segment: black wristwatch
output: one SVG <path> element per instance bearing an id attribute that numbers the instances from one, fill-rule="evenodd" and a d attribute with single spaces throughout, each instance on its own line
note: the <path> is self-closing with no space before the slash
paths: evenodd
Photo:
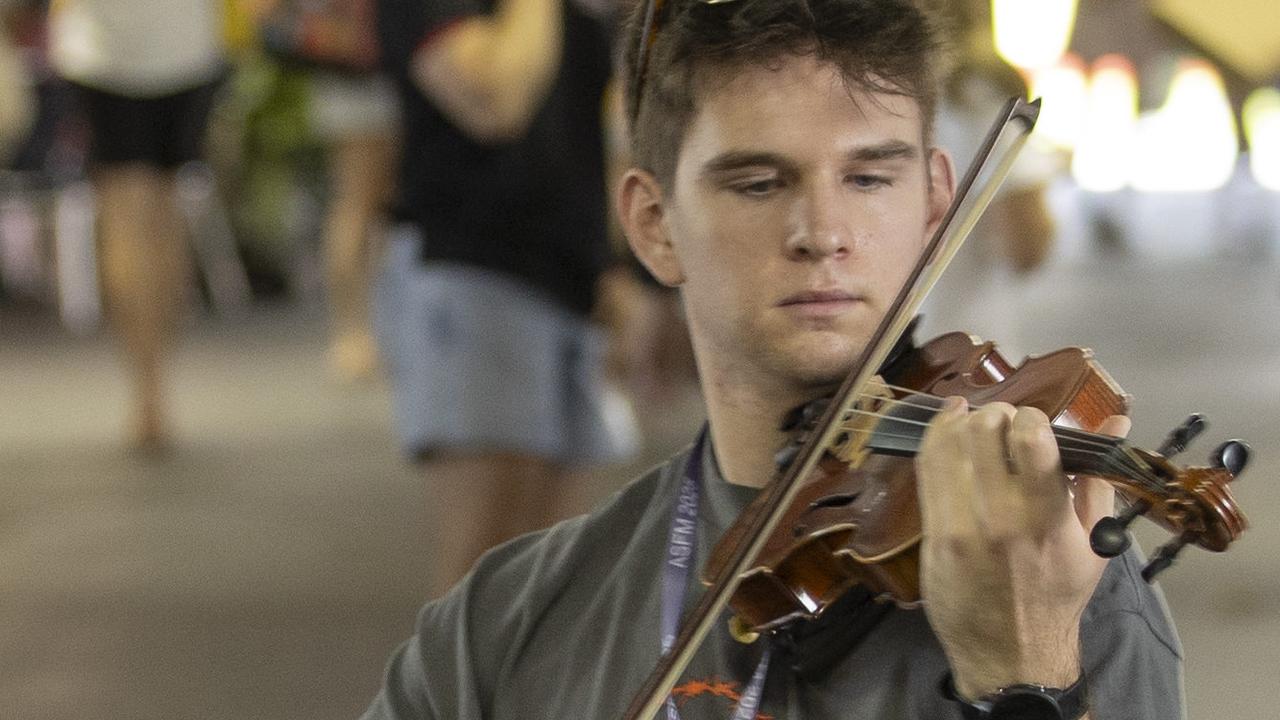
<path id="1" fill-rule="evenodd" d="M 1070 687 L 1062 689 L 1026 684 L 1012 685 L 976 700 L 969 700 L 960 696 L 955 689 L 951 673 L 947 673 L 943 679 L 941 689 L 944 697 L 957 703 L 960 707 L 963 720 L 1079 720 L 1087 711 L 1086 685 L 1083 673 Z"/>

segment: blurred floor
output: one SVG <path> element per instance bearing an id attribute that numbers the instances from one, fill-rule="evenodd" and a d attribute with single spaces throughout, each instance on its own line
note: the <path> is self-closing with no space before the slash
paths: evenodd
<path id="1" fill-rule="evenodd" d="M 422 518 L 426 496 L 420 478 L 398 457 L 389 426 L 386 393 L 378 384 L 341 388 L 327 381 L 321 319 L 293 310 L 260 310 L 240 322 L 199 320 L 182 350 L 173 380 L 179 446 L 162 462 L 131 457 L 121 449 L 124 390 L 106 340 L 71 338 L 44 321 L 5 315 L 0 322 L 0 718 L 61 720 L 75 717 L 324 720 L 356 717 L 374 692 L 387 654 L 409 632 L 427 580 L 430 540 Z M 1199 463 L 1220 439 L 1238 436 L 1251 441 L 1257 453 L 1236 492 L 1255 525 L 1238 548 L 1221 557 L 1190 549 L 1163 582 L 1187 650 L 1187 688 L 1192 717 L 1273 718 L 1270 686 L 1280 662 L 1280 539 L 1280 485 L 1270 481 L 1280 464 L 1280 274 L 1270 262 L 1194 261 L 1153 265 L 1133 258 L 1052 267 L 1026 289 L 1020 346 L 1041 351 L 1073 343 L 1094 347 L 1101 362 L 1135 398 L 1133 440 L 1150 447 L 1191 411 L 1206 412 L 1212 427 L 1183 460 Z M 585 494 L 599 498 L 635 469 L 681 445 L 698 421 L 696 402 L 685 400 L 666 409 L 675 419 L 646 423 L 663 431 L 635 466 L 606 472 Z M 1139 534 L 1148 549 L 1163 538 L 1146 526 Z"/>

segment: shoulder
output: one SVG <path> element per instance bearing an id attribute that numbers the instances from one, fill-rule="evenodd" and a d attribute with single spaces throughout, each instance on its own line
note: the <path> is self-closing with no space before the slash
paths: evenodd
<path id="1" fill-rule="evenodd" d="M 548 628 L 567 618 L 592 614 L 592 606 L 632 581 L 638 567 L 652 560 L 656 566 L 660 561 L 651 549 L 655 538 L 664 538 L 675 474 L 683 464 L 684 452 L 628 484 L 592 513 L 561 522 L 551 528 L 517 538 L 486 553 L 466 578 L 446 595 L 424 607 L 419 617 L 416 639 L 424 657 L 466 658 L 466 675 L 475 679 L 474 693 L 481 698 L 492 697 L 492 684 L 516 666 L 528 647 L 546 645 Z"/>
<path id="2" fill-rule="evenodd" d="M 634 629 L 636 586 L 661 565 L 661 546 L 669 523 L 671 497 L 688 454 L 688 449 L 624 487 L 592 513 L 565 521 L 549 529 L 517 538 L 486 553 L 462 582 L 420 611 L 414 635 L 398 648 L 385 671 L 382 689 L 364 718 L 371 719 L 487 718 L 496 706 L 507 708 L 547 693 L 563 693 L 563 687 L 547 680 L 568 667 L 566 657 L 596 657 L 607 626 L 626 631 Z"/>
<path id="3" fill-rule="evenodd" d="M 631 481 L 590 513 L 563 521 L 545 530 L 529 534 L 494 548 L 482 557 L 464 583 L 463 591 L 473 596 L 498 595 L 531 603 L 543 602 L 548 595 L 558 594 L 566 583 L 583 582 L 585 573 L 594 576 L 610 571 L 598 561 L 605 558 L 621 559 L 630 555 L 653 527 L 667 522 L 670 506 L 670 496 L 675 487 L 675 475 L 683 464 L 684 452 Z"/>

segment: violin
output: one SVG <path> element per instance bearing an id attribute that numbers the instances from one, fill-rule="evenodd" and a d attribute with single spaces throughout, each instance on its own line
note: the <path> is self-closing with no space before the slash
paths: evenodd
<path id="1" fill-rule="evenodd" d="M 1141 514 L 1175 534 L 1175 540 L 1157 550 L 1142 574 L 1150 582 L 1190 543 L 1220 553 L 1242 534 L 1248 523 L 1227 486 L 1247 464 L 1248 446 L 1237 439 L 1225 442 L 1212 453 L 1209 467 L 1178 468 L 1169 460 L 1207 426 L 1202 415 L 1193 415 L 1154 452 L 1133 447 L 1121 439 L 1095 433 L 1108 416 L 1127 413 L 1130 399 L 1084 348 L 1065 348 L 1012 366 L 991 343 L 954 331 L 894 357 L 862 397 L 838 417 L 835 441 L 825 447 L 815 471 L 802 480 L 799 492 L 730 598 L 734 634 L 743 639 L 814 619 L 856 584 L 885 599 L 910 608 L 920 599 L 918 576 L 921 527 L 913 459 L 931 417 L 941 409 L 943 396 L 963 395 L 973 407 L 993 401 L 1038 408 L 1051 419 L 1065 473 L 1100 477 L 1113 485 L 1128 507 L 1119 517 L 1101 520 L 1090 535 L 1094 553 L 1112 558 L 1129 548 L 1128 525 Z M 793 441 L 779 453 L 779 464 L 787 464 L 812 431 L 826 401 L 818 400 L 793 413 L 785 423 Z M 704 582 L 721 570 L 745 529 L 741 521 L 730 528 L 713 551 L 704 571 Z"/>
<path id="2" fill-rule="evenodd" d="M 957 189 L 953 203 L 838 390 L 826 402 L 812 403 L 791 419 L 792 443 L 776 458 L 778 472 L 716 546 L 703 577 L 708 587 L 626 711 L 625 720 L 649 720 L 661 709 L 678 678 L 725 609 L 733 607 L 732 631 L 743 641 L 818 617 L 855 586 L 864 586 L 882 598 L 910 606 L 918 601 L 921 522 L 912 460 L 930 418 L 940 410 L 944 395 L 964 395 L 972 406 L 995 401 L 1037 407 L 1052 419 L 1064 472 L 1101 477 L 1111 483 L 1129 506 L 1120 515 L 1100 521 L 1090 535 L 1092 549 L 1101 556 L 1117 556 L 1128 548 L 1127 525 L 1142 514 L 1176 534 L 1174 540 L 1158 549 L 1142 574 L 1149 581 L 1171 564 L 1180 550 L 1191 543 L 1220 553 L 1242 534 L 1248 523 L 1227 486 L 1248 462 L 1248 446 L 1237 440 L 1223 444 L 1209 467 L 1179 468 L 1169 460 L 1205 427 L 1203 418 L 1194 414 L 1156 451 L 1146 451 L 1096 431 L 1108 416 L 1127 412 L 1129 399 L 1085 349 L 1069 348 L 1012 365 L 996 351 L 994 343 L 978 341 L 963 333 L 946 334 L 917 349 L 904 349 L 919 307 L 985 209 L 1035 125 L 1041 102 L 1012 98 L 1005 104 Z M 983 173 L 987 179 L 972 196 L 970 191 Z"/>

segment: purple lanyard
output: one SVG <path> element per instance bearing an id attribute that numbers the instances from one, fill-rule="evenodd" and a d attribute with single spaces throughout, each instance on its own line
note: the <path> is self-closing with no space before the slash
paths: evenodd
<path id="1" fill-rule="evenodd" d="M 703 471 L 702 457 L 708 430 L 704 428 L 688 458 L 679 491 L 676 498 L 664 562 L 661 622 L 661 647 L 664 655 L 670 651 L 678 632 L 690 570 L 696 555 L 696 533 Z M 747 687 L 741 695 L 732 720 L 755 720 L 761 700 L 770 658 L 770 649 L 767 645 Z M 666 701 L 667 720 L 681 720 L 674 699 L 670 695 Z"/>

